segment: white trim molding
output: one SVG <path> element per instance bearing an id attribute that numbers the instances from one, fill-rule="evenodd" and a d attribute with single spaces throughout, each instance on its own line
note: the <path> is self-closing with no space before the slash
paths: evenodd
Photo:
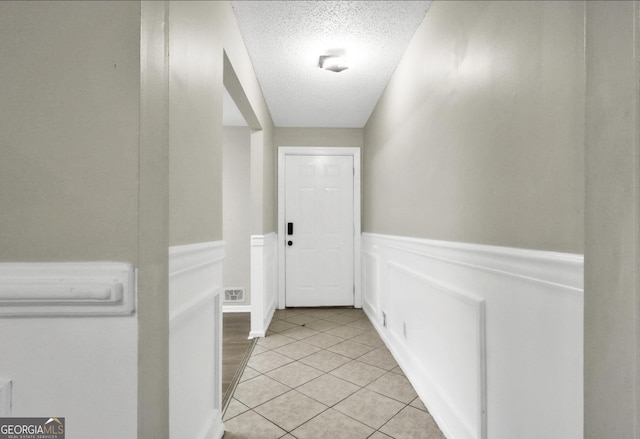
<path id="1" fill-rule="evenodd" d="M 277 235 L 273 232 L 265 235 L 251 235 L 251 329 L 249 338 L 264 337 L 278 304 L 277 284 L 279 279 L 277 277 L 278 271 Z"/>
<path id="2" fill-rule="evenodd" d="M 44 316 L 48 317 L 119 316 L 134 314 L 136 306 L 136 273 L 132 264 L 116 262 L 80 262 L 76 263 L 0 263 L 0 317 L 33 317 Z"/>
<path id="3" fill-rule="evenodd" d="M 290 146 L 278 146 L 278 236 L 285 237 L 285 165 L 286 155 L 347 156 L 352 156 L 354 165 L 353 193 L 354 245 L 354 308 L 361 308 L 363 304 L 362 300 L 361 255 L 361 149 L 356 147 L 312 147 Z M 281 262 L 278 267 L 278 302 L 281 309 L 285 308 L 286 291 L 285 254 L 285 242 L 283 238 L 277 242 L 278 258 Z"/>
<path id="4" fill-rule="evenodd" d="M 169 358 L 170 412 L 170 437 L 191 437 L 199 439 L 221 438 L 224 427 L 222 420 L 222 297 L 224 249 L 224 242 L 206 242 L 170 247 L 169 252 L 169 284 L 170 354 Z"/>
<path id="5" fill-rule="evenodd" d="M 249 313 L 253 310 L 252 309 L 251 305 L 223 305 L 223 313 Z"/>
<path id="6" fill-rule="evenodd" d="M 583 438 L 583 255 L 428 240 L 365 233 L 362 240 L 364 301 L 363 308 L 446 436 L 457 439 L 531 439 L 541 437 Z"/>

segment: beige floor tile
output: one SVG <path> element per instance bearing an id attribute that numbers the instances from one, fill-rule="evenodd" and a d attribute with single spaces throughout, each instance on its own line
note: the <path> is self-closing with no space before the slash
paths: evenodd
<path id="1" fill-rule="evenodd" d="M 344 339 L 350 339 L 359 335 L 363 334 L 362 330 L 348 326 L 339 326 L 332 329 L 325 331 L 328 334 L 340 337 Z"/>
<path id="2" fill-rule="evenodd" d="M 393 357 L 386 348 L 378 348 L 365 354 L 358 358 L 358 360 L 377 367 L 384 369 L 388 371 L 394 368 L 398 365 Z"/>
<path id="3" fill-rule="evenodd" d="M 326 330 L 334 328 L 341 325 L 338 323 L 332 322 L 325 320 L 320 319 L 314 321 L 307 324 L 306 323 L 306 327 L 319 331 L 326 331 Z"/>
<path id="4" fill-rule="evenodd" d="M 322 309 L 313 310 L 310 314 L 319 319 L 325 319 L 330 318 L 336 315 L 338 313 L 334 310 L 320 308 Z"/>
<path id="5" fill-rule="evenodd" d="M 304 339 L 304 342 L 309 343 L 320 348 L 324 349 L 344 341 L 344 339 L 336 336 L 325 333 L 320 333 L 315 335 L 308 338 Z"/>
<path id="6" fill-rule="evenodd" d="M 247 366 L 246 366 L 240 378 L 239 382 L 242 382 L 256 377 L 261 374 L 260 373 L 253 369 Z"/>
<path id="7" fill-rule="evenodd" d="M 285 336 L 281 334 L 274 334 L 269 336 L 260 338 L 257 342 L 257 346 L 261 346 L 268 349 L 272 349 L 291 343 L 295 341 L 295 339 Z"/>
<path id="8" fill-rule="evenodd" d="M 324 350 L 322 350 L 300 360 L 299 361 L 320 370 L 324 372 L 328 372 L 341 366 L 351 361 L 349 358 L 335 353 Z"/>
<path id="9" fill-rule="evenodd" d="M 301 425 L 328 408 L 328 407 L 294 390 L 280 396 L 254 409 L 257 412 L 286 431 L 290 431 Z"/>
<path id="10" fill-rule="evenodd" d="M 391 436 L 396 439 L 444 439 L 445 437 L 439 429 L 437 425 L 429 413 L 423 411 L 409 406 L 407 406 L 379 430 L 384 433 Z"/>
<path id="11" fill-rule="evenodd" d="M 339 308 L 335 311 L 339 314 L 343 314 L 352 316 L 356 316 L 360 318 L 366 317 L 366 315 L 362 309 L 354 308 Z"/>
<path id="12" fill-rule="evenodd" d="M 306 327 L 298 326 L 299 327 L 292 328 L 281 332 L 282 335 L 298 340 L 299 340 L 315 335 L 320 332 Z"/>
<path id="13" fill-rule="evenodd" d="M 384 374 L 385 374 L 385 370 L 354 360 L 338 368 L 331 371 L 330 374 L 347 381 L 360 386 L 366 386 Z"/>
<path id="14" fill-rule="evenodd" d="M 362 439 L 366 438 L 372 434 L 374 430 L 367 426 L 332 409 L 327 410 L 291 432 L 297 439 Z"/>
<path id="15" fill-rule="evenodd" d="M 370 332 L 366 332 L 352 338 L 351 340 L 360 343 L 376 348 L 384 345 L 384 342 L 376 332 L 372 331 Z"/>
<path id="16" fill-rule="evenodd" d="M 332 321 L 338 323 L 345 325 L 344 324 L 350 323 L 360 319 L 361 318 L 360 316 L 350 315 L 340 314 L 336 313 L 334 314 L 323 317 L 326 320 Z"/>
<path id="17" fill-rule="evenodd" d="M 298 325 L 289 321 L 283 320 L 273 320 L 270 324 L 268 329 L 271 331 L 279 332 L 296 327 Z"/>
<path id="18" fill-rule="evenodd" d="M 320 348 L 306 342 L 307 338 L 305 341 L 299 341 L 274 349 L 273 351 L 286 356 L 293 359 L 297 360 L 312 354 L 320 350 Z"/>
<path id="19" fill-rule="evenodd" d="M 265 352 L 270 349 L 263 346 L 256 344 L 255 344 L 251 353 L 252 356 L 255 355 Z"/>
<path id="20" fill-rule="evenodd" d="M 410 404 L 412 407 L 428 412 L 428 409 L 419 397 L 416 397 Z"/>
<path id="21" fill-rule="evenodd" d="M 223 418 L 225 422 L 249 410 L 249 408 L 234 398 L 232 398 L 228 405 Z"/>
<path id="22" fill-rule="evenodd" d="M 352 340 L 345 340 L 344 342 L 335 345 L 326 349 L 330 351 L 353 359 L 357 358 L 365 354 L 373 349 L 372 347 L 351 341 Z"/>
<path id="23" fill-rule="evenodd" d="M 260 376 L 238 384 L 234 393 L 233 397 L 248 407 L 253 408 L 290 390 L 290 388 L 264 375 Z"/>
<path id="24" fill-rule="evenodd" d="M 341 402 L 335 405 L 334 408 L 346 415 L 375 429 L 378 429 L 403 409 L 405 405 L 395 400 L 365 389 L 361 389 Z"/>
<path id="25" fill-rule="evenodd" d="M 280 309 L 276 310 L 274 314 L 274 318 L 281 319 L 285 319 L 289 317 L 292 317 L 296 315 L 304 314 L 306 310 L 295 308 L 288 308 L 286 309 Z"/>
<path id="26" fill-rule="evenodd" d="M 224 439 L 359 439 L 444 439 L 444 437 L 375 329 L 362 310 L 345 308 L 295 308 L 284 310 L 277 310 L 266 337 L 259 339 L 224 416 L 227 433 Z"/>
<path id="27" fill-rule="evenodd" d="M 363 330 L 364 331 L 374 331 L 375 329 L 372 323 L 365 316 L 365 318 L 350 322 L 345 325 L 348 326 Z"/>
<path id="28" fill-rule="evenodd" d="M 293 359 L 273 351 L 268 351 L 261 354 L 250 357 L 250 358 L 247 364 L 250 367 L 261 373 L 265 373 L 289 363 L 293 362 Z"/>
<path id="29" fill-rule="evenodd" d="M 297 325 L 301 325 L 309 323 L 314 321 L 318 319 L 317 318 L 311 315 L 307 314 L 300 314 L 285 318 L 286 321 L 293 323 Z"/>
<path id="30" fill-rule="evenodd" d="M 224 439 L 276 439 L 282 437 L 286 432 L 258 414 L 252 411 L 248 411 L 225 423 L 225 428 Z"/>
<path id="31" fill-rule="evenodd" d="M 296 390 L 328 406 L 333 406 L 348 396 L 360 389 L 360 387 L 336 377 L 325 374 L 297 388 Z"/>
<path id="32" fill-rule="evenodd" d="M 292 388 L 297 387 L 322 375 L 322 372 L 312 367 L 299 362 L 295 362 L 273 370 L 266 375 Z"/>
<path id="33" fill-rule="evenodd" d="M 405 404 L 408 404 L 416 398 L 417 394 L 410 382 L 406 377 L 392 373 L 387 373 L 368 385 L 366 388 L 375 392 L 392 398 Z"/>

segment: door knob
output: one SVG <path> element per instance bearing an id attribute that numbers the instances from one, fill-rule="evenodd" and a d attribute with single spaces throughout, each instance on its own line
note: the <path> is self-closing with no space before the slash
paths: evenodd
<path id="1" fill-rule="evenodd" d="M 291 241 L 289 241 L 287 242 L 288 246 L 292 246 L 293 244 L 293 242 Z"/>

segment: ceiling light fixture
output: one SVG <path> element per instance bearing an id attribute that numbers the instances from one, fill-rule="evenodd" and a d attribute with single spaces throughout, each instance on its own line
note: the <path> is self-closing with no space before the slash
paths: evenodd
<path id="1" fill-rule="evenodd" d="M 324 55 L 319 57 L 318 66 L 323 69 L 338 73 L 349 68 L 346 64 L 345 60 L 342 56 L 332 55 Z"/>

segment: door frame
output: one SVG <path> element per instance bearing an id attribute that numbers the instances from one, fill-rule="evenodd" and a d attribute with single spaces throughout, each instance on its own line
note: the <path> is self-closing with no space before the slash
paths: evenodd
<path id="1" fill-rule="evenodd" d="M 354 231 L 354 262 L 353 266 L 354 286 L 354 308 L 362 308 L 361 269 L 361 149 L 354 147 L 313 147 L 291 146 L 278 146 L 278 217 L 277 221 L 278 225 L 277 231 L 278 235 L 277 245 L 278 255 L 278 309 L 284 309 L 286 296 L 285 253 L 285 163 L 287 155 L 304 156 L 352 156 L 354 165 L 353 185 Z"/>

